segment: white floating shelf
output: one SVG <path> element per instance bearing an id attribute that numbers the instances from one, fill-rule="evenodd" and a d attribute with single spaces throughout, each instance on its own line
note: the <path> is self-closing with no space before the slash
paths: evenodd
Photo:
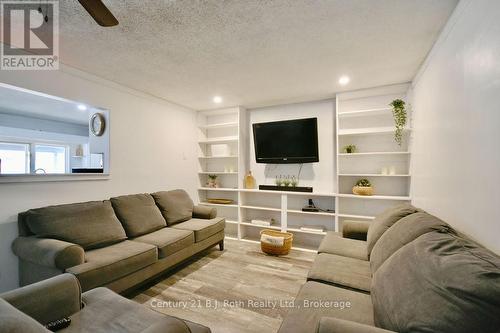
<path id="1" fill-rule="evenodd" d="M 361 219 L 372 220 L 376 218 L 373 216 L 360 215 L 350 214 L 338 214 L 337 213 L 338 217 L 347 218 Z"/>
<path id="2" fill-rule="evenodd" d="M 308 212 L 300 210 L 296 210 L 288 209 L 287 212 L 292 214 L 296 214 L 311 215 L 322 216 L 335 217 L 335 213 L 321 212 Z"/>
<path id="3" fill-rule="evenodd" d="M 291 227 L 287 228 L 287 231 L 290 232 L 294 232 L 307 234 L 316 235 L 326 235 L 326 232 L 324 231 L 314 232 L 316 231 L 308 231 L 300 229 L 300 227 L 298 227 L 294 226 L 296 227 Z"/>
<path id="4" fill-rule="evenodd" d="M 358 110 L 342 112 L 337 115 L 340 117 L 349 117 L 364 116 L 383 115 L 387 114 L 391 114 L 392 108 L 388 107 L 389 108 L 380 108 L 370 109 Z"/>
<path id="5" fill-rule="evenodd" d="M 197 190 L 206 191 L 214 191 L 231 192 L 237 192 L 238 190 L 239 189 L 231 188 L 216 188 L 202 187 Z"/>
<path id="6" fill-rule="evenodd" d="M 351 194 L 338 194 L 338 197 L 349 198 L 361 199 L 374 200 L 386 200 L 405 201 L 409 201 L 412 199 L 408 196 L 392 196 L 378 195 L 366 196 Z"/>
<path id="7" fill-rule="evenodd" d="M 372 152 L 352 153 L 340 153 L 337 155 L 342 156 L 354 156 L 352 157 L 359 156 L 368 156 L 387 155 L 410 155 L 410 152 L 404 151 L 400 151 L 402 152 Z"/>
<path id="8" fill-rule="evenodd" d="M 254 193 L 275 194 L 283 194 L 301 196 L 322 197 L 335 197 L 336 195 L 335 193 L 331 192 L 332 193 L 322 192 L 303 192 L 281 191 L 268 190 L 250 189 L 240 189 L 240 192 L 245 193 Z"/>
<path id="9" fill-rule="evenodd" d="M 339 174 L 339 176 L 344 177 L 412 177 L 408 174 L 396 174 L 392 175 L 380 174 Z"/>
<path id="10" fill-rule="evenodd" d="M 281 212 L 281 208 L 266 207 L 262 206 L 256 206 L 242 205 L 241 208 L 248 209 L 259 210 L 270 211 Z"/>
<path id="11" fill-rule="evenodd" d="M 207 202 L 200 202 L 200 205 L 208 206 L 225 207 L 234 208 L 238 208 L 238 204 L 235 203 L 231 204 L 219 204 Z"/>
<path id="12" fill-rule="evenodd" d="M 257 228 L 266 229 L 281 230 L 281 226 L 272 225 L 270 226 L 265 226 L 254 224 L 250 222 L 241 222 L 240 224 L 244 226 L 256 227 Z"/>
<path id="13" fill-rule="evenodd" d="M 210 175 L 208 174 L 223 175 L 236 175 L 239 173 L 237 172 L 226 172 L 222 171 L 218 172 L 212 171 L 204 171 L 202 172 L 198 172 L 199 174 Z"/>
<path id="14" fill-rule="evenodd" d="M 225 128 L 238 127 L 238 122 L 231 122 L 227 123 L 220 123 L 214 124 L 200 125 L 199 128 L 202 129 L 212 129 Z"/>
<path id="15" fill-rule="evenodd" d="M 200 141 L 197 143 L 202 144 L 218 144 L 225 143 L 238 142 L 238 137 L 234 136 L 236 137 L 224 137 L 212 138 L 205 140 Z"/>
<path id="16" fill-rule="evenodd" d="M 339 136 L 352 135 L 360 135 L 379 134 L 383 134 L 394 133 L 395 129 L 394 127 L 375 127 L 371 128 L 367 128 L 349 129 L 343 129 L 339 130 L 338 134 Z M 404 133 L 405 132 L 409 131 L 409 129 L 404 129 Z"/>
<path id="17" fill-rule="evenodd" d="M 202 159 L 225 159 L 234 158 L 238 158 L 238 155 L 232 155 L 228 156 L 200 156 L 197 158 Z"/>
<path id="18" fill-rule="evenodd" d="M 225 222 L 229 224 L 238 224 L 238 221 L 230 220 L 226 220 Z"/>

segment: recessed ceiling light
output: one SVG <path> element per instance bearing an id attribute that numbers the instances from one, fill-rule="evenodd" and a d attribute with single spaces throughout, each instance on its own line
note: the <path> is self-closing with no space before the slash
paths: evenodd
<path id="1" fill-rule="evenodd" d="M 222 102 L 222 97 L 218 96 L 214 96 L 213 98 L 213 102 L 218 104 Z"/>
<path id="2" fill-rule="evenodd" d="M 83 111 L 87 110 L 87 106 L 83 104 L 79 104 L 77 107 L 78 109 Z"/>
<path id="3" fill-rule="evenodd" d="M 350 82 L 350 78 L 349 77 L 344 75 L 340 77 L 338 82 L 339 82 L 340 85 L 346 85 Z"/>

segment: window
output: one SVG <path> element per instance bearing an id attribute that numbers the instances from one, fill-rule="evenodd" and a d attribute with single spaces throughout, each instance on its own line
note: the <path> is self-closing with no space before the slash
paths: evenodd
<path id="1" fill-rule="evenodd" d="M 44 173 L 48 174 L 61 173 L 66 173 L 66 147 L 62 146 L 48 145 L 43 145 L 35 144 L 35 168 L 34 173 Z"/>
<path id="2" fill-rule="evenodd" d="M 0 142 L 0 174 L 25 174 L 30 173 L 29 144 L 8 143 Z"/>
<path id="3" fill-rule="evenodd" d="M 65 174 L 69 169 L 69 159 L 68 155 L 69 147 L 61 145 L 30 143 L 0 142 L 0 173 L 3 174 Z"/>

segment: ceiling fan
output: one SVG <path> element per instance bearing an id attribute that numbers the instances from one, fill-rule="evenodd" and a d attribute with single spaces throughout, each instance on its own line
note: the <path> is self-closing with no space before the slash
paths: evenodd
<path id="1" fill-rule="evenodd" d="M 78 0 L 79 2 L 87 11 L 94 19 L 99 25 L 105 27 L 109 27 L 118 25 L 118 21 L 115 17 L 103 3 L 101 0 Z"/>

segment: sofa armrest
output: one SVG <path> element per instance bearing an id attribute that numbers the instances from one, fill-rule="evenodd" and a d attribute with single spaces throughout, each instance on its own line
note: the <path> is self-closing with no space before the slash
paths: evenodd
<path id="1" fill-rule="evenodd" d="M 52 321 L 67 317 L 80 311 L 82 305 L 81 298 L 81 290 L 80 285 L 76 277 L 71 274 L 63 274 L 55 277 L 1 294 L 0 297 L 22 312 L 28 315 L 44 325 Z"/>
<path id="2" fill-rule="evenodd" d="M 13 252 L 22 259 L 36 264 L 59 269 L 63 271 L 68 268 L 84 263 L 84 249 L 78 245 L 71 243 L 54 239 L 30 237 L 18 237 L 13 243 L 12 248 Z"/>
<path id="3" fill-rule="evenodd" d="M 365 240 L 366 242 L 368 230 L 370 223 L 362 221 L 346 220 L 342 222 L 342 234 L 344 238 L 347 238 L 359 240 Z"/>
<path id="4" fill-rule="evenodd" d="M 210 219 L 217 217 L 217 212 L 216 208 L 199 205 L 195 205 L 193 209 L 193 218 Z"/>
<path id="5" fill-rule="evenodd" d="M 383 329 L 373 326 L 362 324 L 351 321 L 339 319 L 331 317 L 322 317 L 319 322 L 317 328 L 316 333 L 392 333 L 396 332 Z"/>

